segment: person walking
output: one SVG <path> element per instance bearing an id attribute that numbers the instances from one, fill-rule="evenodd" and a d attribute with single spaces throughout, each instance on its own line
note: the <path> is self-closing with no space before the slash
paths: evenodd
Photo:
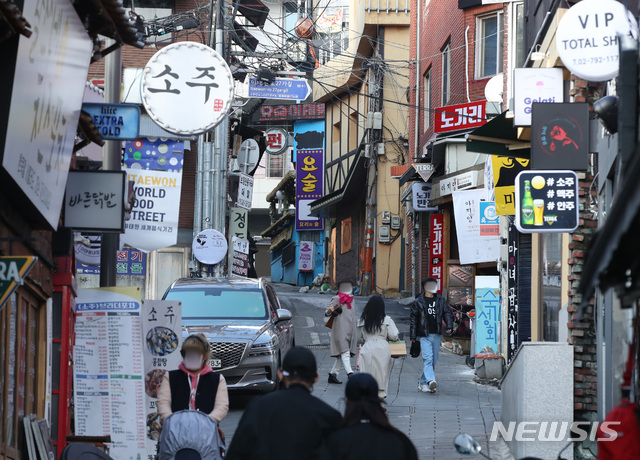
<path id="1" fill-rule="evenodd" d="M 360 335 L 364 343 L 360 351 L 360 371 L 371 374 L 375 379 L 378 385 L 380 398 L 386 399 L 392 363 L 390 347 L 388 341 L 397 341 L 399 332 L 393 320 L 386 315 L 384 299 L 379 295 L 373 295 L 365 306 L 358 324 Z"/>
<path id="2" fill-rule="evenodd" d="M 287 352 L 278 373 L 287 388 L 253 400 L 247 408 L 238 425 L 224 460 L 276 460 L 329 459 L 326 443 L 327 437 L 339 427 L 341 419 L 340 413 L 318 398 L 311 395 L 312 387 L 318 379 L 316 359 L 311 351 L 302 347 L 293 347 Z"/>
<path id="3" fill-rule="evenodd" d="M 345 392 L 346 408 L 340 429 L 331 435 L 327 443 L 329 452 L 333 460 L 387 460 L 392 459 L 417 460 L 418 456 L 416 448 L 407 436 L 390 424 L 378 395 L 379 390 L 376 380 L 372 375 L 365 373 L 359 373 L 347 381 Z"/>
<path id="4" fill-rule="evenodd" d="M 432 393 L 436 391 L 437 385 L 434 370 L 437 362 L 441 339 L 443 319 L 446 325 L 446 333 L 450 334 L 453 329 L 451 308 L 442 296 L 437 293 L 437 281 L 433 278 L 427 278 L 422 281 L 423 292 L 415 299 L 410 312 L 410 338 L 412 342 L 419 340 L 423 361 L 423 372 L 419 380 L 418 387 L 420 391 Z"/>
<path id="5" fill-rule="evenodd" d="M 170 414 L 183 410 L 198 410 L 208 415 L 219 424 L 226 416 L 229 409 L 229 398 L 225 378 L 219 372 L 214 372 L 206 362 L 209 355 L 209 342 L 203 334 L 194 334 L 186 338 L 182 344 L 181 353 L 183 360 L 180 364 L 178 369 L 170 371 L 164 375 L 158 394 L 157 408 L 163 422 Z"/>
<path id="6" fill-rule="evenodd" d="M 357 337 L 357 319 L 353 296 L 353 284 L 349 281 L 342 281 L 338 283 L 338 294 L 332 298 L 330 304 L 325 313 L 327 317 L 334 316 L 333 325 L 331 329 L 330 348 L 331 356 L 336 359 L 328 377 L 328 383 L 335 384 L 339 384 L 343 383 L 337 378 L 342 364 L 349 378 L 353 373 L 351 365 L 351 357 L 355 355 L 357 351 L 358 342 Z"/>

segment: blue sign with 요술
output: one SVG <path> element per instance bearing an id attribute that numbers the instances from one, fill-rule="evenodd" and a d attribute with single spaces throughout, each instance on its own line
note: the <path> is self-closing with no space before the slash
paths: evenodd
<path id="1" fill-rule="evenodd" d="M 311 88 L 307 80 L 302 79 L 284 78 L 277 78 L 271 83 L 264 83 L 252 77 L 249 82 L 249 97 L 256 98 L 272 99 L 295 100 L 305 100 L 311 92 Z"/>
<path id="2" fill-rule="evenodd" d="M 83 103 L 82 110 L 90 114 L 94 123 L 105 140 L 135 140 L 139 137 L 140 110 L 139 106 L 135 104 L 119 104 L 97 103 Z"/>

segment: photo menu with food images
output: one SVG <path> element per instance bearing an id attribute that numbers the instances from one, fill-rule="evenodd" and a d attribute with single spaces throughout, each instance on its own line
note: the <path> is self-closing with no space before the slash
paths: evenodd
<path id="1" fill-rule="evenodd" d="M 139 288 L 101 288 L 97 289 L 80 289 L 76 302 L 76 344 L 74 348 L 74 400 L 75 434 L 81 436 L 98 436 L 111 435 L 110 454 L 115 458 L 136 459 L 146 455 L 145 433 L 143 345 L 140 292 Z"/>
<path id="2" fill-rule="evenodd" d="M 177 301 L 145 300 L 142 304 L 142 328 L 145 384 L 146 444 L 147 460 L 154 460 L 156 455 L 156 448 L 161 429 L 161 419 L 157 409 L 157 398 L 159 389 L 165 374 L 171 370 L 177 369 L 182 359 L 180 352 L 182 341 L 181 303 Z"/>

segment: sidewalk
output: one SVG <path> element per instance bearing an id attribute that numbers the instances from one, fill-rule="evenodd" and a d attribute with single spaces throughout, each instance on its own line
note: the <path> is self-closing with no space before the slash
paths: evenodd
<path id="1" fill-rule="evenodd" d="M 489 446 L 489 439 L 494 421 L 499 419 L 501 406 L 500 391 L 495 387 L 478 384 L 473 381 L 473 370 L 464 364 L 464 356 L 456 355 L 441 349 L 436 371 L 439 386 L 436 394 L 422 393 L 417 390 L 418 379 L 422 368 L 422 360 L 418 358 L 410 358 L 394 359 L 386 405 L 391 423 L 409 436 L 418 450 L 421 460 L 471 458 L 457 454 L 453 446 L 453 440 L 457 434 L 464 432 L 474 436 L 482 446 L 482 451 L 493 458 L 503 458 L 502 446 L 496 445 Z M 318 362 L 320 379 L 314 387 L 314 394 L 343 413 L 344 409 L 343 397 L 346 378 L 343 369 L 339 378 L 343 381 L 342 385 L 327 384 L 327 377 L 335 358 L 330 358 L 328 349 L 314 348 Z"/>

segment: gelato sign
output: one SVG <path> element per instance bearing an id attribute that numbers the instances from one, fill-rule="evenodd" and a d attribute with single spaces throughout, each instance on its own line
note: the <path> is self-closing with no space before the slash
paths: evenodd
<path id="1" fill-rule="evenodd" d="M 556 34 L 556 47 L 564 65 L 573 73 L 579 77 L 591 81 L 604 81 L 609 80 L 617 76 L 619 71 L 619 52 L 618 37 L 627 35 L 638 36 L 638 28 L 636 20 L 625 8 L 622 4 L 614 0 L 583 0 L 569 9 L 561 19 Z"/>
<path id="2" fill-rule="evenodd" d="M 519 68 L 514 70 L 514 88 L 515 92 L 514 103 L 514 124 L 518 126 L 531 126 L 532 105 L 534 102 L 549 103 L 559 103 L 563 102 L 563 70 L 559 68 Z"/>

